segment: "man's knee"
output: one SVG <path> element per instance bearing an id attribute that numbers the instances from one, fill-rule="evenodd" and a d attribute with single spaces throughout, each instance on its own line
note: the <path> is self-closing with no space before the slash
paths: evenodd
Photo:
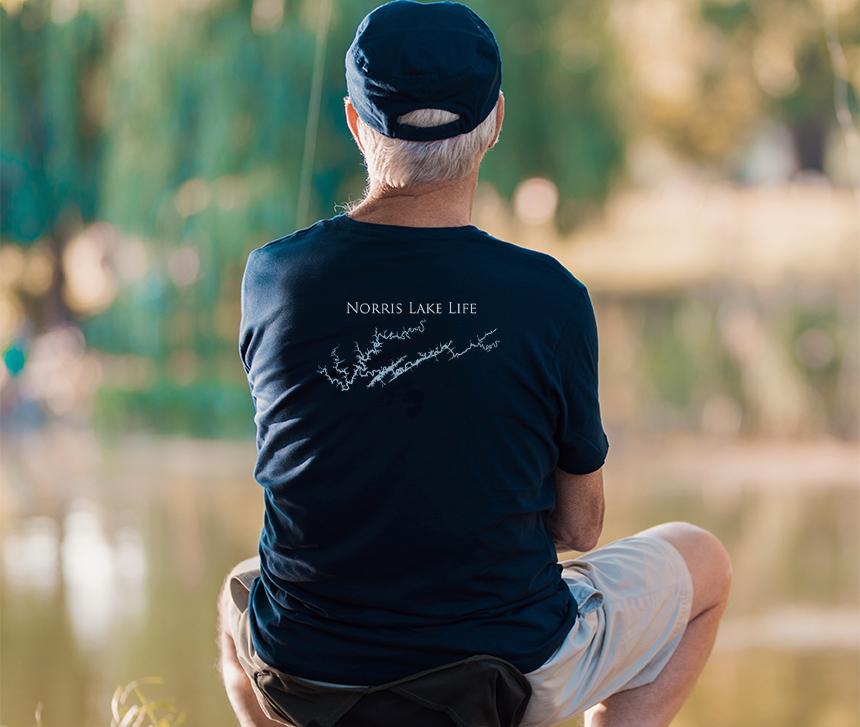
<path id="1" fill-rule="evenodd" d="M 253 567 L 257 560 L 256 558 L 250 558 L 235 564 L 226 575 L 219 590 L 217 600 L 218 624 L 219 632 L 225 631 L 230 634 L 231 625 L 230 621 L 232 612 L 234 607 L 233 578 L 246 572 Z"/>
<path id="2" fill-rule="evenodd" d="M 230 574 L 221 584 L 218 592 L 216 605 L 217 613 L 217 626 L 219 635 L 229 631 L 229 618 L 230 578 Z"/>
<path id="3" fill-rule="evenodd" d="M 717 536 L 704 528 L 686 521 L 672 521 L 657 525 L 642 532 L 660 537 L 668 541 L 681 552 L 693 580 L 694 594 L 691 618 L 709 608 L 725 605 L 731 588 L 732 572 L 731 558 L 726 548 Z"/>
<path id="4" fill-rule="evenodd" d="M 216 640 L 219 658 L 219 667 L 223 673 L 225 662 L 231 663 L 237 661 L 232 632 L 232 609 L 231 578 L 234 572 L 230 571 L 218 591 L 216 606 L 217 621 L 216 634 Z"/>
<path id="5" fill-rule="evenodd" d="M 231 580 L 233 570 L 226 577 L 219 590 L 217 600 L 217 632 L 216 636 L 218 656 L 217 669 L 228 693 L 240 692 L 248 687 L 248 678 L 239 659 L 233 634 L 232 622 L 234 605 L 232 601 L 231 586 Z"/>

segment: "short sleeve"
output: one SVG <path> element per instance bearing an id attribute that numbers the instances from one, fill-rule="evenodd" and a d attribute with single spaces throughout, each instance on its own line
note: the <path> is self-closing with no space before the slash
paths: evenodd
<path id="1" fill-rule="evenodd" d="M 259 345 L 259 332 L 257 332 L 255 302 L 251 292 L 255 289 L 257 276 L 252 266 L 253 257 L 253 250 L 247 259 L 241 282 L 240 305 L 241 309 L 238 342 L 238 352 L 247 380 L 253 406 L 256 413 L 258 404 L 251 370 L 253 353 Z"/>
<path id="2" fill-rule="evenodd" d="M 558 446 L 558 468 L 573 474 L 586 474 L 599 469 L 605 462 L 609 444 L 602 425 L 598 391 L 598 336 L 596 320 L 590 297 L 584 285 L 578 282 L 555 352 L 556 364 L 561 394 L 561 403 L 556 434 L 556 442 Z"/>
<path id="3" fill-rule="evenodd" d="M 251 269 L 252 254 L 248 255 L 244 269 L 240 289 L 240 320 L 238 342 L 238 352 L 246 375 L 250 374 L 249 351 L 253 336 L 253 330 L 251 324 L 250 297 L 249 292 L 251 287 L 253 276 Z"/>

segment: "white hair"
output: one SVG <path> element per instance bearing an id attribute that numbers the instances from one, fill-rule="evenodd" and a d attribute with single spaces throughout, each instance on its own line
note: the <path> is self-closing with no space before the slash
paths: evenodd
<path id="1" fill-rule="evenodd" d="M 383 185 L 389 188 L 402 188 L 418 184 L 434 184 L 457 180 L 467 176 L 486 152 L 496 132 L 497 99 L 496 106 L 478 126 L 469 132 L 440 140 L 418 141 L 387 137 L 370 127 L 359 116 L 357 122 L 358 134 L 363 147 L 364 163 L 367 169 L 369 185 Z M 427 108 L 409 112 L 398 117 L 398 122 L 420 127 L 439 126 L 459 118 L 458 114 L 443 109 Z"/>

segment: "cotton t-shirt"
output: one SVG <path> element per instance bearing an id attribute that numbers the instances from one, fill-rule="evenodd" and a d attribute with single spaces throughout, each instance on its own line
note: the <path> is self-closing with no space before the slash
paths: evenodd
<path id="1" fill-rule="evenodd" d="M 554 468 L 586 474 L 602 467 L 609 447 L 599 411 L 597 326 L 587 288 L 553 257 L 491 236 L 476 226 L 412 227 L 357 221 L 341 213 L 258 247 L 248 255 L 242 285 L 239 349 L 255 408 L 257 457 L 254 475 L 264 494 L 264 521 L 259 543 L 261 573 L 252 586 L 249 607 L 250 632 L 256 651 L 270 665 L 299 677 L 346 684 L 379 684 L 478 653 L 506 658 L 524 673 L 540 667 L 560 646 L 578 615 L 544 519 L 555 508 Z"/>

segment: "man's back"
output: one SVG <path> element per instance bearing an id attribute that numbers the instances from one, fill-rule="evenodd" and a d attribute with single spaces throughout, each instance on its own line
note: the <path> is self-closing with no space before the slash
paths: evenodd
<path id="1" fill-rule="evenodd" d="M 556 465 L 572 473 L 598 470 L 608 452 L 597 400 L 597 336 L 591 304 L 584 286 L 550 256 L 498 240 L 475 227 L 405 227 L 362 222 L 341 214 L 258 248 L 249 257 L 243 281 L 240 350 L 256 405 L 258 460 L 254 475 L 265 491 L 266 518 L 260 541 L 261 576 L 251 588 L 251 636 L 263 660 L 290 674 L 339 683 L 380 683 L 473 654 L 486 653 L 508 659 L 525 673 L 543 664 L 560 645 L 577 615 L 543 517 L 555 506 L 553 475 Z"/>

